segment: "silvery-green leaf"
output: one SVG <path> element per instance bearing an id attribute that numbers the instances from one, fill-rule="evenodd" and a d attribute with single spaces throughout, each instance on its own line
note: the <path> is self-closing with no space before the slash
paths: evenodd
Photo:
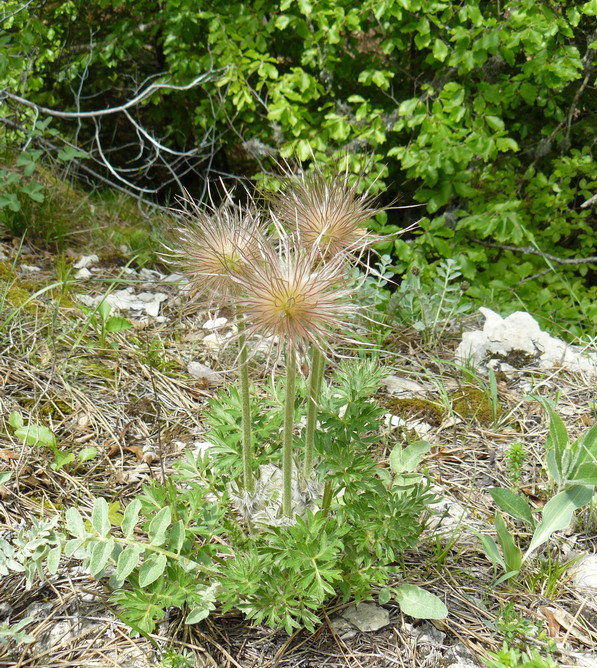
<path id="1" fill-rule="evenodd" d="M 102 572 L 108 563 L 114 547 L 114 542 L 113 538 L 108 540 L 104 540 L 98 541 L 94 544 L 92 549 L 88 568 L 91 575 L 95 576 Z"/>
<path id="2" fill-rule="evenodd" d="M 153 554 L 145 560 L 139 571 L 139 583 L 141 587 L 145 587 L 149 585 L 159 578 L 163 573 L 167 564 L 167 557 L 162 554 Z"/>
<path id="3" fill-rule="evenodd" d="M 171 511 L 169 506 L 166 506 L 160 510 L 152 520 L 149 526 L 148 533 L 151 545 L 161 546 L 165 541 L 165 537 L 166 531 L 171 522 Z"/>
<path id="4" fill-rule="evenodd" d="M 109 515 L 109 508 L 105 498 L 99 496 L 96 500 L 93 507 L 91 520 L 93 526 L 101 537 L 105 537 L 109 532 L 111 527 L 108 515 Z"/>

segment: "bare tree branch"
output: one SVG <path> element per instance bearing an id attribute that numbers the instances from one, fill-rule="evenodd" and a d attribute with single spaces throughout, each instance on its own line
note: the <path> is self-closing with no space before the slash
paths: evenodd
<path id="1" fill-rule="evenodd" d="M 531 247 L 520 247 L 492 242 L 479 239 L 471 239 L 475 242 L 484 246 L 517 252 L 525 254 L 536 255 L 548 260 L 561 264 L 568 265 L 577 265 L 591 263 L 597 263 L 597 256 L 593 256 L 582 258 L 561 258 Z"/>

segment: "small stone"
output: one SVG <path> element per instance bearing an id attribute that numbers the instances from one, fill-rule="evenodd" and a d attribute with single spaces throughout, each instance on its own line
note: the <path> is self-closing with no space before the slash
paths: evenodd
<path id="1" fill-rule="evenodd" d="M 91 254 L 93 255 L 82 256 L 76 263 L 72 264 L 75 269 L 87 269 L 90 265 L 99 262 L 99 257 L 95 254 Z"/>
<path id="2" fill-rule="evenodd" d="M 390 617 L 388 611 L 376 604 L 372 603 L 359 603 L 361 604 L 351 606 L 344 610 L 341 615 L 343 619 L 349 622 L 361 632 L 370 632 L 379 630 L 390 623 Z"/>
<path id="3" fill-rule="evenodd" d="M 75 277 L 77 279 L 82 280 L 90 278 L 92 274 L 89 269 L 85 268 L 81 268 L 76 272 Z"/>
<path id="4" fill-rule="evenodd" d="M 427 389 L 421 384 L 408 378 L 402 377 L 395 375 L 390 375 L 383 380 L 382 382 L 388 392 L 395 395 L 406 398 L 411 397 L 423 396 L 427 393 Z"/>
<path id="5" fill-rule="evenodd" d="M 579 559 L 570 569 L 570 573 L 572 576 L 571 584 L 576 588 L 597 597 L 597 554 L 586 554 Z"/>
<path id="6" fill-rule="evenodd" d="M 203 324 L 203 328 L 211 331 L 223 328 L 228 323 L 228 319 L 224 317 L 220 317 L 218 318 L 210 319 Z"/>

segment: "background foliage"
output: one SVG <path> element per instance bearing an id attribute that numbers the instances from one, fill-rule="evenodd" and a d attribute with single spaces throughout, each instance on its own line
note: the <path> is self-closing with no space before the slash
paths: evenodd
<path id="1" fill-rule="evenodd" d="M 25 200 L 39 202 L 45 195 L 35 180 L 36 163 L 44 153 L 89 179 L 93 172 L 140 197 L 166 201 L 183 184 L 197 196 L 205 195 L 204 184 L 219 175 L 250 178 L 276 173 L 275 160 L 285 159 L 334 165 L 347 154 L 348 172 L 362 175 L 362 185 L 406 205 L 419 203 L 421 207 L 394 211 L 374 224 L 388 232 L 420 218 L 419 229 L 382 250 L 392 254 L 394 269 L 401 276 L 414 264 L 422 268 L 421 280 L 432 284 L 435 264 L 453 257 L 469 285 L 466 294 L 506 313 L 522 306 L 578 334 L 597 318 L 595 203 L 584 205 L 596 193 L 595 146 L 597 1 L 482 1 L 366 0 L 359 4 L 345 0 L 259 0 L 255 2 L 176 0 L 6 1 L 0 16 L 0 112 L 7 152 L 0 191 L 0 217 L 16 212 Z M 121 105 L 153 82 L 187 86 L 204 74 L 202 82 L 185 90 L 160 88 L 126 112 L 78 118 L 51 117 L 40 106 L 60 112 L 93 111 Z"/>

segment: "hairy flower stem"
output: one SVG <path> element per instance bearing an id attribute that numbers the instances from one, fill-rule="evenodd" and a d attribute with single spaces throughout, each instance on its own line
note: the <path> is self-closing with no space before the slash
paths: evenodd
<path id="1" fill-rule="evenodd" d="M 324 357 L 322 353 L 318 348 L 314 347 L 312 351 L 310 380 L 309 385 L 307 420 L 305 436 L 304 474 L 307 479 L 310 477 L 313 465 L 314 447 L 314 438 L 317 420 L 317 411 L 323 377 L 324 367 Z"/>
<path id="2" fill-rule="evenodd" d="M 321 510 L 324 516 L 327 517 L 331 506 L 332 496 L 332 486 L 330 482 L 326 481 L 324 488 Z"/>
<path id="3" fill-rule="evenodd" d="M 239 335 L 240 354 L 239 355 L 240 389 L 242 412 L 241 422 L 242 432 L 243 483 L 245 490 L 249 493 L 253 493 L 255 488 L 254 480 L 252 471 L 253 453 L 249 388 L 248 363 L 248 359 L 246 343 L 246 338 L 244 334 L 244 323 L 241 317 L 237 317 L 237 324 Z"/>
<path id="4" fill-rule="evenodd" d="M 294 347 L 290 345 L 287 348 L 287 364 L 284 423 L 283 440 L 283 503 L 282 507 L 283 515 L 287 517 L 292 517 L 292 445 L 294 422 L 294 410 L 296 375 L 296 352 Z"/>

